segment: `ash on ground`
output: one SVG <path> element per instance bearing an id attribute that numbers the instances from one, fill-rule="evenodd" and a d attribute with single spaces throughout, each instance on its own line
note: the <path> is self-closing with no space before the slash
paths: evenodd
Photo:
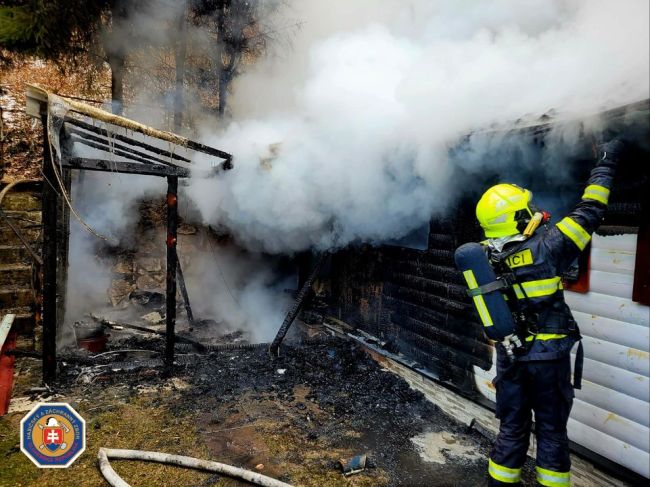
<path id="1" fill-rule="evenodd" d="M 284 346 L 280 358 L 271 359 L 266 348 L 251 350 L 229 350 L 200 354 L 179 352 L 172 377 L 164 377 L 163 369 L 147 358 L 158 357 L 164 345 L 163 339 L 137 336 L 119 344 L 142 352 L 126 352 L 112 361 L 121 364 L 140 361 L 143 365 L 126 373 L 92 364 L 92 358 L 68 361 L 63 368 L 58 390 L 77 405 L 89 425 L 89 450 L 104 447 L 144 449 L 187 454 L 186 442 L 198 447 L 198 456 L 255 470 L 298 486 L 486 486 L 486 469 L 489 441 L 478 433 L 455 422 L 399 377 L 384 369 L 355 344 L 335 337 Z M 135 423 L 164 422 L 155 439 L 112 423 L 130 421 L 136 410 L 143 414 Z M 340 460 L 362 454 L 369 456 L 365 470 L 348 478 L 341 473 Z M 174 485 L 241 485 L 236 482 L 196 473 L 187 484 L 178 479 Z M 141 468 L 137 485 L 149 485 Z M 527 467 L 525 485 L 534 485 Z M 81 379 L 93 369 L 102 369 L 100 373 Z M 100 433 L 103 445 L 91 438 Z M 130 408 L 128 413 L 118 413 L 122 408 Z M 129 469 L 122 474 L 129 481 Z M 438 436 L 445 441 L 432 442 Z M 109 354 L 96 359 L 102 362 Z"/>

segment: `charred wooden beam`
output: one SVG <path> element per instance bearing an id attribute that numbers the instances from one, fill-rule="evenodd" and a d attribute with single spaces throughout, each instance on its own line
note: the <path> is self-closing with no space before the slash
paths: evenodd
<path id="1" fill-rule="evenodd" d="M 74 128 L 69 128 L 68 131 L 73 138 L 72 142 L 79 142 L 79 138 L 101 145 L 101 150 L 111 152 L 121 151 L 130 154 L 136 158 L 145 160 L 151 163 L 168 164 L 168 161 L 163 160 L 146 153 L 137 150 L 102 137 L 96 136 Z"/>
<path id="2" fill-rule="evenodd" d="M 93 125 L 71 117 L 66 117 L 65 122 L 101 136 L 114 139 L 125 143 L 129 145 L 136 146 L 158 155 L 183 162 L 190 163 L 190 159 L 171 152 L 137 140 L 119 134 L 109 133 L 106 129 L 99 127 Z M 164 164 L 173 164 L 173 162 L 165 161 Z"/>
<path id="3" fill-rule="evenodd" d="M 185 281 L 180 261 L 177 255 L 177 275 L 178 283 L 180 290 L 184 303 L 188 320 L 191 326 L 194 324 L 194 319 L 193 314 Z"/>
<path id="4" fill-rule="evenodd" d="M 150 165 L 155 163 L 151 161 L 151 160 L 134 155 L 111 146 L 108 144 L 94 142 L 74 135 L 69 138 L 72 143 L 78 143 L 101 151 L 110 153 L 116 156 L 125 158 L 138 163 Z"/>
<path id="5" fill-rule="evenodd" d="M 166 331 L 161 331 L 141 326 L 123 322 L 117 322 L 105 319 L 103 317 L 91 314 L 91 318 L 105 326 L 106 326 L 112 329 L 119 329 L 120 327 L 158 335 L 161 336 L 166 336 Z M 179 335 L 175 335 L 175 340 L 180 343 L 184 343 L 192 346 L 201 352 L 209 350 L 208 347 L 195 340 Z"/>
<path id="6" fill-rule="evenodd" d="M 158 130 L 135 121 L 111 114 L 100 109 L 74 101 L 66 98 L 67 103 L 72 106 L 73 110 L 81 114 L 101 121 L 105 123 L 122 127 L 148 136 L 166 141 L 195 151 L 222 158 L 228 162 L 232 162 L 232 155 L 218 149 L 199 143 L 169 132 Z M 66 121 L 71 120 L 75 120 L 71 117 L 67 117 Z"/>
<path id="7" fill-rule="evenodd" d="M 112 161 L 99 159 L 77 158 L 64 159 L 62 165 L 71 169 L 91 170 L 98 171 L 132 174 L 148 175 L 166 177 L 190 177 L 190 170 L 181 167 L 155 164 L 146 164 L 124 161 Z"/>
<path id="8" fill-rule="evenodd" d="M 42 251 L 43 269 L 43 301 L 42 305 L 43 319 L 43 360 L 42 364 L 43 380 L 46 384 L 56 379 L 57 366 L 56 359 L 57 304 L 57 203 L 58 195 L 53 185 L 56 180 L 50 147 L 48 132 L 47 116 L 42 114 L 41 119 L 43 130 L 43 175 L 46 181 L 43 185 L 42 198 L 43 247 Z"/>
<path id="9" fill-rule="evenodd" d="M 203 144 L 188 140 L 185 146 L 190 149 L 196 151 L 221 158 L 225 160 L 224 164 L 222 166 L 224 170 L 232 169 L 232 155 L 223 151 L 207 146 Z"/>
<path id="10" fill-rule="evenodd" d="M 165 355 L 166 373 L 170 374 L 172 370 L 174 357 L 175 328 L 176 320 L 176 278 L 178 266 L 177 251 L 178 197 L 178 178 L 173 176 L 168 177 L 167 206 L 167 236 L 166 243 L 167 255 L 166 278 L 166 342 Z"/>
<path id="11" fill-rule="evenodd" d="M 320 270 L 329 254 L 328 252 L 324 252 L 319 258 L 311 272 L 303 284 L 294 302 L 288 312 L 272 343 L 269 348 L 269 352 L 273 357 L 278 355 L 279 348 L 291 325 L 297 316 L 305 302 L 311 290 L 311 287 Z"/>
<path id="12" fill-rule="evenodd" d="M 63 197 L 59 197 L 57 208 L 57 255 L 56 259 L 57 267 L 57 278 L 56 282 L 57 296 L 57 323 L 65 323 L 66 307 L 66 299 L 68 287 L 68 274 L 69 268 L 68 264 L 70 232 L 70 209 Z M 69 199 L 72 199 L 71 184 L 72 182 L 70 169 L 64 168 L 60 170 L 61 184 Z"/>

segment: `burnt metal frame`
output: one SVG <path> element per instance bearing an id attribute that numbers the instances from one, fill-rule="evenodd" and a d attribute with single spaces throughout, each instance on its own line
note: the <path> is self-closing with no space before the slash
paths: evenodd
<path id="1" fill-rule="evenodd" d="M 177 253 L 178 199 L 178 179 L 190 177 L 190 160 L 172 152 L 117 134 L 111 134 L 106 130 L 71 117 L 65 117 L 61 126 L 61 175 L 69 195 L 69 170 L 89 170 L 166 177 L 168 186 L 166 201 L 167 209 L 166 266 L 166 319 L 165 372 L 170 375 L 173 366 L 175 341 L 177 276 L 190 322 L 193 318 L 182 272 Z M 43 251 L 43 290 L 42 299 L 43 321 L 43 381 L 47 383 L 56 380 L 57 370 L 56 347 L 57 311 L 62 308 L 65 298 L 65 284 L 59 290 L 59 273 L 65 275 L 67 271 L 69 222 L 68 211 L 54 183 L 57 179 L 50 147 L 48 128 L 47 102 L 39 100 L 39 113 L 43 129 L 43 176 L 45 180 L 42 191 Z M 213 168 L 215 172 L 232 169 L 232 156 L 225 152 L 188 140 L 185 148 L 223 159 L 221 163 Z M 71 143 L 80 143 L 128 161 L 71 157 Z M 64 216 L 61 223 L 58 215 L 62 211 Z M 110 139 L 119 140 L 120 145 Z"/>

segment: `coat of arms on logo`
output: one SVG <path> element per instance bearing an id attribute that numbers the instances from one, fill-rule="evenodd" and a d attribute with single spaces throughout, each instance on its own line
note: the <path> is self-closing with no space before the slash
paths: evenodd
<path id="1" fill-rule="evenodd" d="M 21 449 L 39 468 L 65 468 L 71 465 L 74 461 L 85 449 L 85 421 L 72 407 L 65 403 L 40 403 L 21 420 Z"/>

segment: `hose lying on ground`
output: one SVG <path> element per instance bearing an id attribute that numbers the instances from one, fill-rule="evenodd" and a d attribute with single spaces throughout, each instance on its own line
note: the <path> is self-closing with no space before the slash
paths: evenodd
<path id="1" fill-rule="evenodd" d="M 265 487 L 293 487 L 292 485 L 248 470 L 217 462 L 197 459 L 191 457 L 155 452 L 134 450 L 99 448 L 98 457 L 100 470 L 104 477 L 112 487 L 131 487 L 113 470 L 108 459 L 116 459 L 149 461 L 223 474 L 228 476 L 245 480 L 253 484 Z"/>

